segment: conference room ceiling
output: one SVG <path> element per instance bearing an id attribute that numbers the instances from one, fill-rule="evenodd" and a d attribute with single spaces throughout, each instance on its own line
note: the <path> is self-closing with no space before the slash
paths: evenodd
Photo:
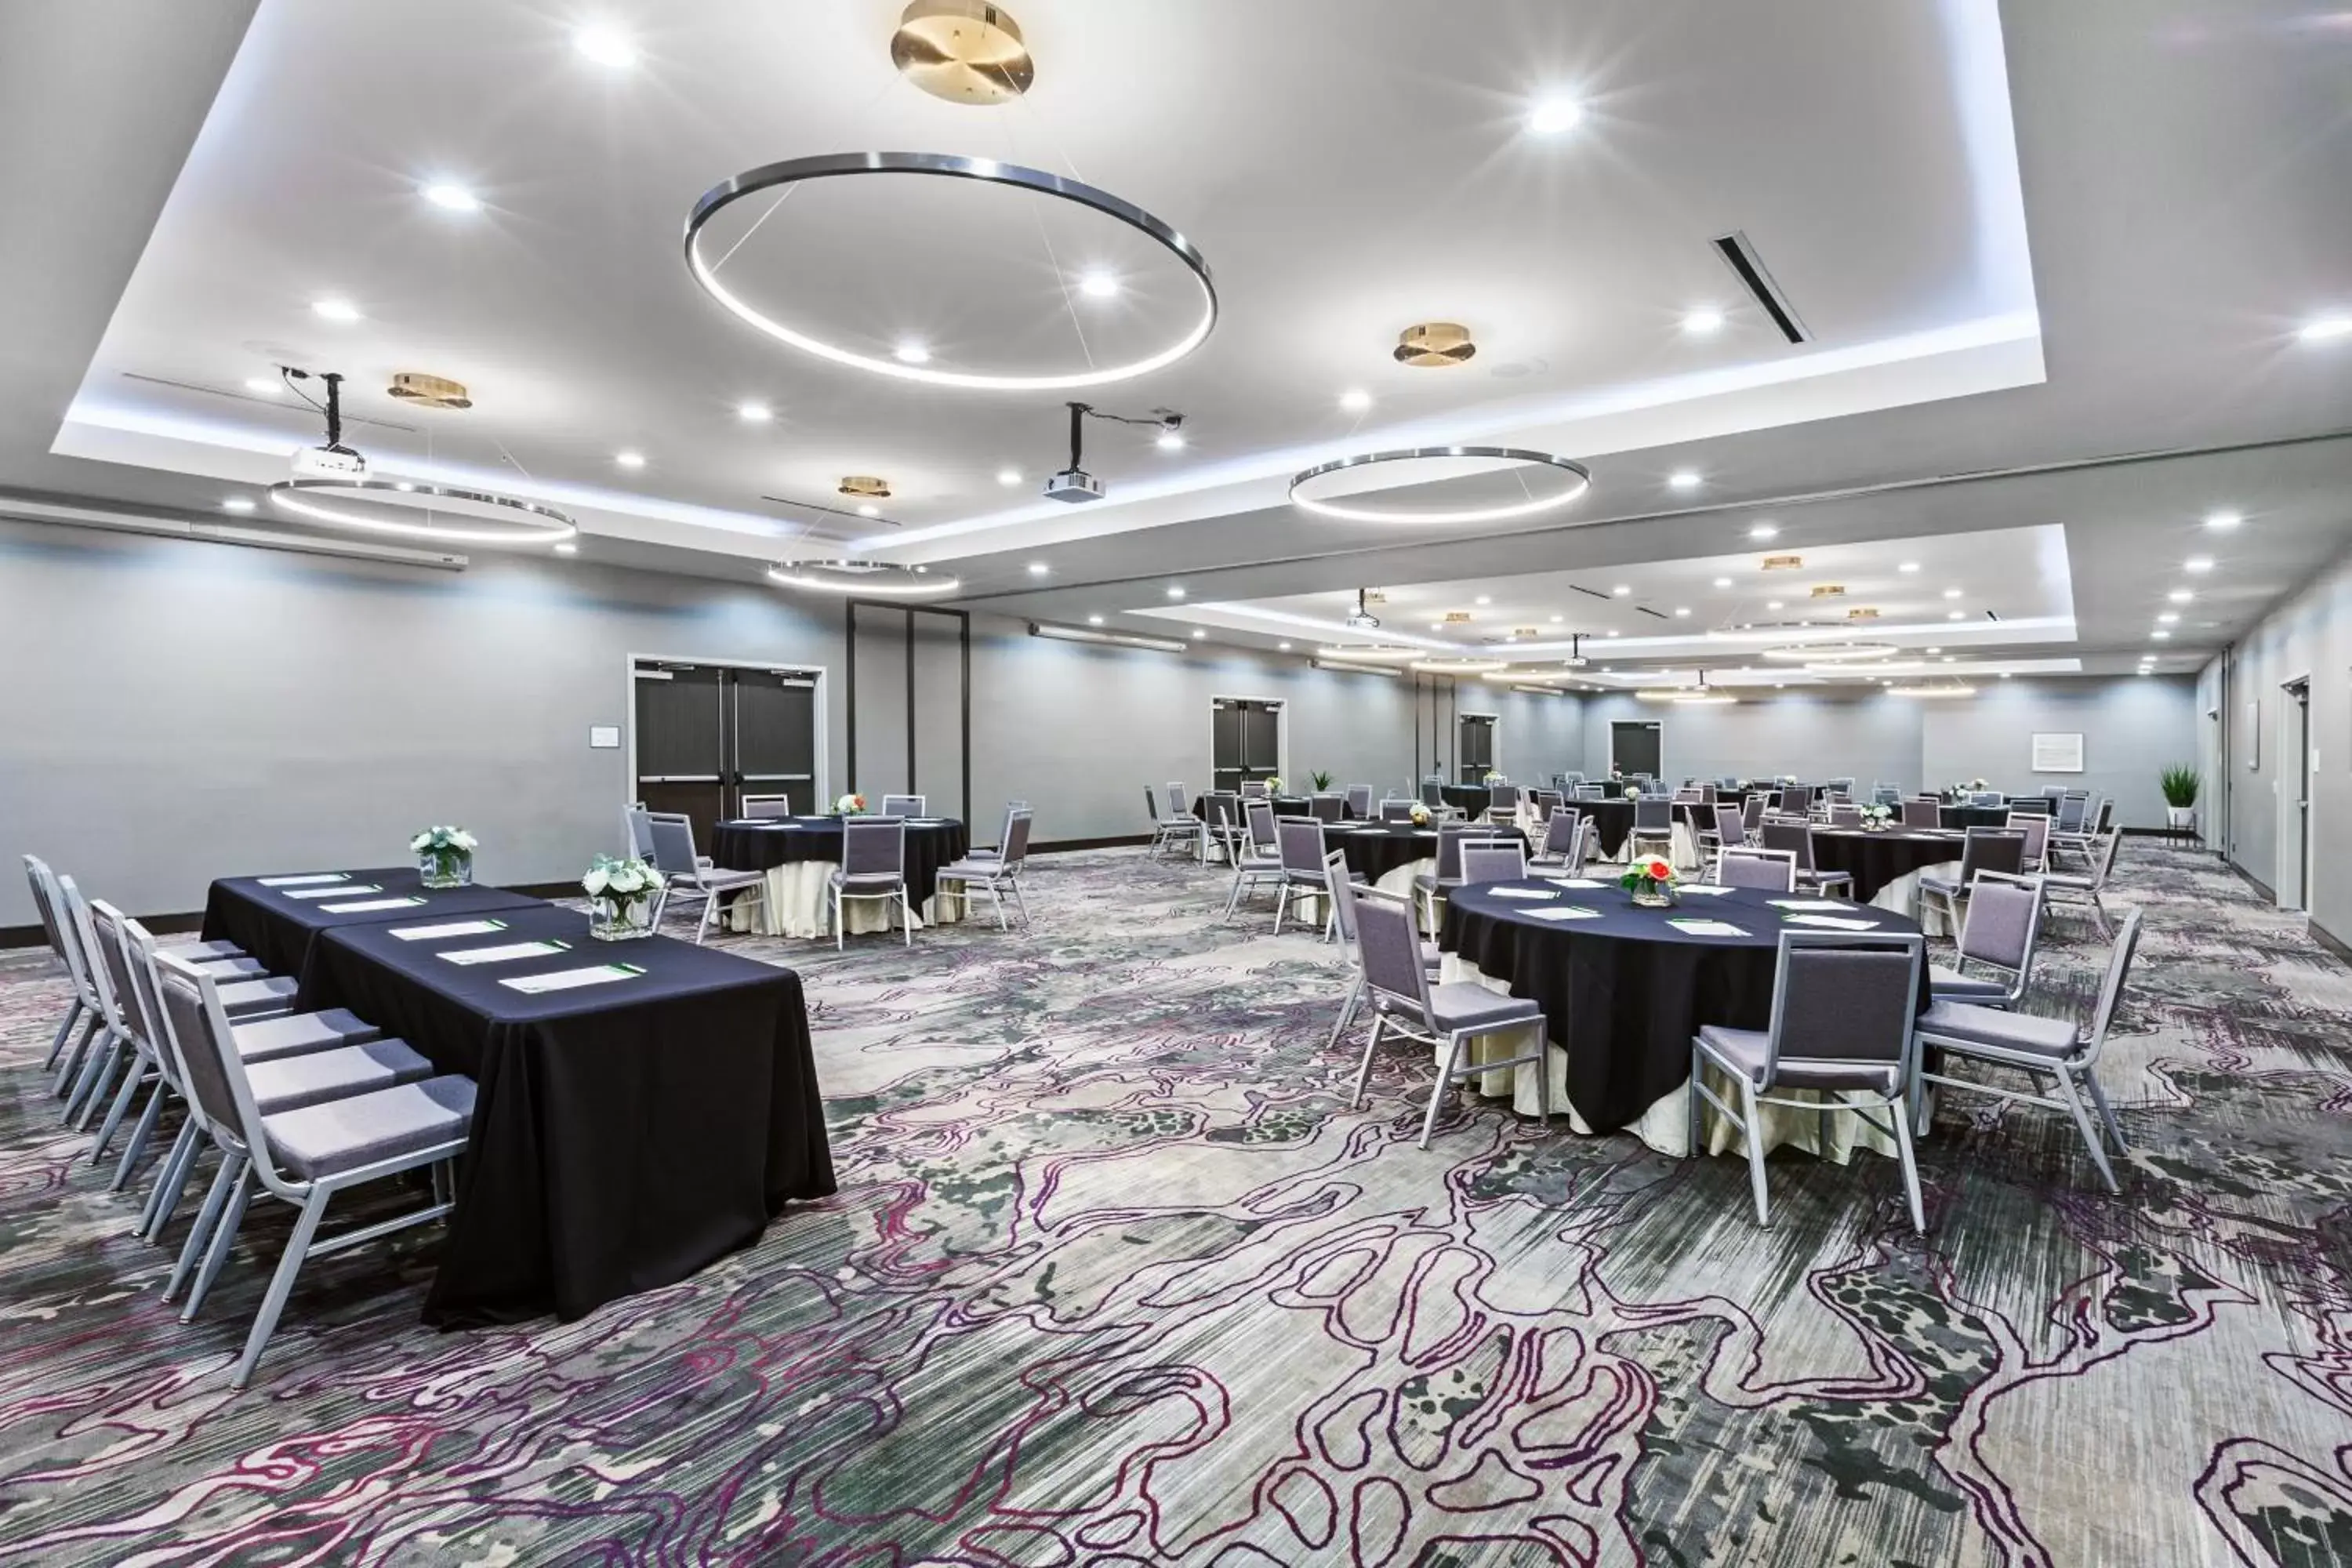
<path id="1" fill-rule="evenodd" d="M 1759 519 L 1796 551 L 1968 535 L 2002 542 L 1972 576 L 2013 584 L 2039 570 L 2029 540 L 2063 536 L 2073 631 L 2012 654 L 2137 655 L 2213 509 L 2242 512 L 2168 649 L 2210 648 L 2352 537 L 2352 441 L 2268 446 L 2352 426 L 2352 343 L 2297 341 L 2315 311 L 2352 308 L 2352 205 L 2339 200 L 2352 135 L 2336 104 L 2352 26 L 2309 5 L 2073 0 L 2066 6 L 1810 0 L 1764 8 L 1495 4 L 1468 29 L 1450 9 L 1396 0 L 1109 7 L 1041 0 L 1018 7 L 1040 68 L 1030 97 L 1003 110 L 943 104 L 898 79 L 884 48 L 897 5 L 612 9 L 639 53 L 626 69 L 583 58 L 568 15 L 481 0 L 328 7 L 263 0 L 205 116 L 200 25 L 175 13 L 127 56 L 121 120 L 134 128 L 0 176 L 57 218 L 0 259 L 38 339 L 1 398 L 0 484 L 202 514 L 276 478 L 317 422 L 288 399 L 246 388 L 282 362 L 350 374 L 356 437 L 385 472 L 482 478 L 578 511 L 584 558 L 746 580 L 809 531 L 959 575 L 970 604 L 1011 614 L 1150 625 L 1179 574 L 1194 605 L 1701 561 L 1741 553 Z M 1165 372 L 1085 393 L 943 391 L 830 365 L 751 332 L 697 289 L 678 255 L 688 206 L 717 180 L 777 157 L 908 147 L 1027 163 L 1087 180 L 1165 216 L 1208 257 L 1223 315 L 1201 349 Z M 799 193 L 731 260 L 745 287 L 861 342 L 919 334 L 943 363 L 1045 365 L 1066 321 L 1093 326 L 1106 353 L 1164 337 L 1179 293 L 1144 251 L 995 190 L 866 192 Z M 1288 473 L 1325 457 L 1420 441 L 1504 441 L 1562 451 L 1591 467 L 1591 492 L 1566 510 L 1475 531 L 1333 522 L 1284 504 Z M 1162 453 L 1144 432 L 1097 426 L 1087 451 L 1111 498 L 1082 508 L 1029 499 L 1064 453 L 1064 395 L 1130 415 L 1181 409 L 1189 445 Z M 57 5 L 19 27 L 10 113 L 29 120 L 63 89 L 41 52 L 87 47 L 90 17 Z M 1815 339 L 1785 343 L 1706 244 L 1732 229 L 1751 237 Z M 1463 321 L 1480 352 L 1455 370 L 1405 369 L 1389 358 L 1399 330 L 1420 320 Z M 399 370 L 455 376 L 477 402 L 467 414 L 420 413 L 383 395 Z M 1065 300 L 1093 244 L 1134 286 L 1110 301 Z M 895 493 L 869 521 L 834 489 L 849 473 L 885 475 Z M 1531 133 L 1530 106 L 1563 93 L 1585 112 L 1564 134 Z M 449 212 L 420 194 L 436 181 L 464 185 L 482 209 Z M 1715 334 L 1681 330 L 1697 308 L 1727 312 Z M 320 299 L 350 300 L 360 321 L 320 320 Z M 187 70 L 139 72 L 178 45 Z M 121 193 L 84 212 L 68 191 Z"/>

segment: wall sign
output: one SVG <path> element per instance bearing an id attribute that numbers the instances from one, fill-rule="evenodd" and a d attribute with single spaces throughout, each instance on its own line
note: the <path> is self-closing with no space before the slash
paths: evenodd
<path id="1" fill-rule="evenodd" d="M 2084 734 L 2080 732 L 2036 732 L 2031 735 L 2031 771 L 2037 773 L 2081 773 L 2084 771 Z"/>
<path id="2" fill-rule="evenodd" d="M 621 730 L 619 726 L 596 725 L 590 727 L 589 744 L 592 749 L 618 749 L 621 744 Z"/>

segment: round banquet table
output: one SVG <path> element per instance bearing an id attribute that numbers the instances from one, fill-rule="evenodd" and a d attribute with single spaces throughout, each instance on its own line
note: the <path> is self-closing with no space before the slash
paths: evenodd
<path id="1" fill-rule="evenodd" d="M 1311 796 L 1282 795 L 1269 797 L 1276 817 L 1306 817 L 1312 816 Z M 1208 805 L 1206 794 L 1194 798 L 1191 810 L 1195 816 L 1207 820 Z M 1353 819 L 1355 815 L 1343 802 L 1342 820 Z M 1243 805 L 1246 805 L 1249 797 L 1243 797 Z"/>
<path id="2" fill-rule="evenodd" d="M 1560 808 L 1577 812 L 1592 823 L 1594 839 L 1603 858 L 1621 858 L 1627 850 L 1634 821 L 1636 803 L 1620 797 L 1596 801 L 1570 799 Z M 1715 826 L 1711 809 L 1700 805 L 1675 805 L 1673 814 L 1675 826 L 1673 858 L 1676 865 L 1686 868 L 1698 863 L 1696 833 Z"/>
<path id="3" fill-rule="evenodd" d="M 1540 1004 L 1553 1052 L 1546 1052 L 1553 1104 L 1567 1104 L 1578 1132 L 1629 1131 L 1663 1153 L 1686 1154 L 1691 1039 L 1704 1024 L 1761 1030 L 1769 1026 L 1780 930 L 1829 930 L 1790 921 L 1803 912 L 1775 907 L 1770 894 L 1748 889 L 1685 896 L 1679 906 L 1661 910 L 1638 907 L 1612 883 L 1580 889 L 1532 879 L 1459 889 L 1451 896 L 1440 937 L 1445 982 L 1470 982 Z M 1888 1152 L 1891 1145 L 1858 1116 L 1766 1107 L 1766 1143 L 1790 1142 L 1840 1160 L 1856 1144 Z M 1477 1080 L 1480 1093 L 1512 1096 L 1516 1110 L 1533 1116 L 1539 1106 L 1533 1064 L 1492 1072 Z M 1877 932 L 1917 933 L 1916 922 L 1890 911 L 1853 908 L 1844 918 L 1868 919 Z M 1711 1152 L 1730 1147 L 1738 1134 L 1707 1107 L 1701 1134 Z M 1472 1044 L 1481 1058 L 1528 1054 L 1523 1034 Z M 1712 919 L 1738 928 L 1737 934 L 1694 934 L 1669 922 Z M 1591 918 L 1547 920 L 1544 912 L 1573 906 L 1597 911 Z M 1928 971 L 1922 963 L 1918 1005 L 1928 1005 Z"/>
<path id="4" fill-rule="evenodd" d="M 1853 877 L 1853 900 L 1860 904 L 1879 903 L 1889 889 L 1899 889 L 1910 896 L 1902 902 L 1882 905 L 1904 913 L 1916 907 L 1916 879 L 1907 889 L 1901 886 L 1925 868 L 1959 860 L 1963 839 L 1942 832 L 1815 828 L 1812 838 L 1815 865 L 1820 871 L 1843 871 Z"/>
<path id="5" fill-rule="evenodd" d="M 843 821 L 834 816 L 726 821 L 716 828 L 711 858 L 719 868 L 765 872 L 764 898 L 757 902 L 736 899 L 728 910 L 729 930 L 810 939 L 831 934 L 829 877 L 840 865 L 843 850 Z M 965 824 L 952 817 L 906 818 L 905 870 L 910 896 L 921 921 L 937 925 L 963 918 L 961 892 L 938 893 L 937 871 L 962 857 L 970 846 Z M 866 933 L 895 927 L 898 914 L 881 900 L 859 900 L 844 906 L 848 932 Z"/>
<path id="6" fill-rule="evenodd" d="M 1405 824 L 1374 824 L 1350 828 L 1327 830 L 1327 843 L 1343 852 L 1354 880 L 1379 887 L 1400 872 L 1414 872 L 1435 860 L 1438 834 L 1436 827 L 1416 828 Z M 1515 827 L 1497 826 L 1485 831 L 1492 837 L 1519 839 L 1524 844 L 1526 836 Z"/>
<path id="7" fill-rule="evenodd" d="M 1946 830 L 1959 831 L 1970 826 L 2003 827 L 2007 824 L 2011 808 L 2007 806 L 1979 806 L 1945 805 L 1938 809 L 1941 825 Z"/>
<path id="8" fill-rule="evenodd" d="M 1493 792 L 1485 785 L 1444 784 L 1440 789 L 1441 798 L 1449 805 L 1472 817 L 1481 816 L 1491 807 Z"/>

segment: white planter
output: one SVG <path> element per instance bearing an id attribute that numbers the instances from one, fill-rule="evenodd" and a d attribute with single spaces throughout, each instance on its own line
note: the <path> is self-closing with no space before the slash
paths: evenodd
<path id="1" fill-rule="evenodd" d="M 2196 810 L 2195 806 L 2180 807 L 2168 806 L 2167 811 L 2168 826 L 2174 830 L 2193 831 L 2196 825 Z"/>

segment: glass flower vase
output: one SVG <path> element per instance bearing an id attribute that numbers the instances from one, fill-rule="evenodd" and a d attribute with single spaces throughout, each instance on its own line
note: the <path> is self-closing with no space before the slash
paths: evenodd
<path id="1" fill-rule="evenodd" d="M 422 885 L 427 889 L 452 889 L 470 885 L 473 878 L 472 856 L 467 852 L 453 848 L 422 850 L 418 858 L 418 870 Z"/>
<path id="2" fill-rule="evenodd" d="M 611 942 L 640 939 L 655 935 L 655 900 L 649 896 L 623 900 L 605 898 L 592 900 L 590 905 L 590 936 L 597 940 Z"/>
<path id="3" fill-rule="evenodd" d="M 1661 909 L 1674 907 L 1677 902 L 1672 884 L 1645 879 L 1636 884 L 1631 894 L 1631 900 L 1637 907 Z"/>

